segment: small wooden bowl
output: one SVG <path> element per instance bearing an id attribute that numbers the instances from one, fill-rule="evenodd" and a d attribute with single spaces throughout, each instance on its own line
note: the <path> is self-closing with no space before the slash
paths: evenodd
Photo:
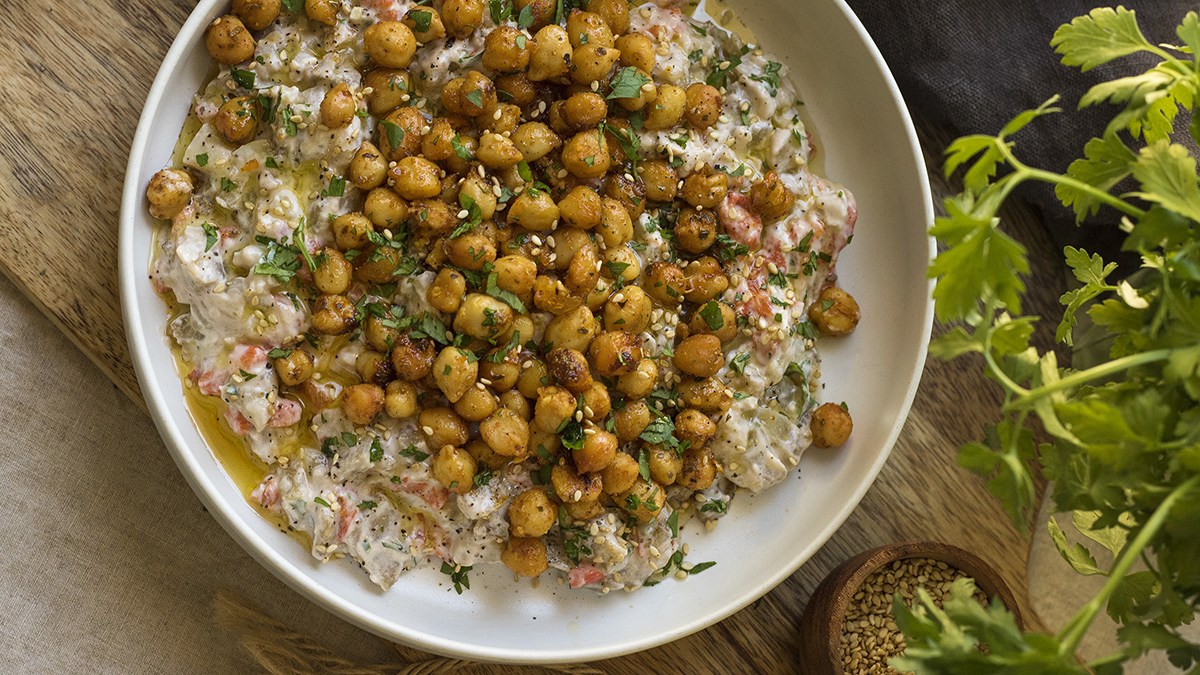
<path id="1" fill-rule="evenodd" d="M 998 597 L 1014 615 L 1018 628 L 1022 623 L 1016 601 L 1009 587 L 992 567 L 974 554 L 957 547 L 937 542 L 917 541 L 892 544 L 866 551 L 847 560 L 830 572 L 817 587 L 808 602 L 800 623 L 800 672 L 805 675 L 843 675 L 841 635 L 848 603 L 868 576 L 880 568 L 902 559 L 925 558 L 943 562 L 961 571 L 975 580 L 977 586 L 990 598 Z"/>

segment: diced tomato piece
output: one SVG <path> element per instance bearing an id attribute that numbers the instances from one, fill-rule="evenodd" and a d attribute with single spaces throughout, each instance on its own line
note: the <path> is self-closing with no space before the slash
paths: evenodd
<path id="1" fill-rule="evenodd" d="M 230 362 L 233 367 L 252 373 L 262 368 L 267 363 L 267 352 L 263 347 L 256 345 L 237 344 L 232 348 L 230 355 Z"/>
<path id="2" fill-rule="evenodd" d="M 253 429 L 252 423 L 239 411 L 231 407 L 227 407 L 224 416 L 226 421 L 233 432 L 238 435 L 244 435 Z"/>
<path id="3" fill-rule="evenodd" d="M 227 382 L 227 371 L 223 370 L 213 370 L 204 372 L 193 379 L 201 393 L 210 396 L 216 396 L 220 394 L 220 388 Z M 198 371 L 193 371 L 194 375 Z"/>
<path id="4" fill-rule="evenodd" d="M 762 229 L 762 222 L 760 216 L 752 210 L 750 197 L 746 194 L 735 192 L 729 192 L 726 198 L 717 207 L 717 214 L 729 235 L 733 240 L 749 247 L 752 253 L 759 247 Z"/>
<path id="5" fill-rule="evenodd" d="M 278 483 L 274 475 L 266 477 L 251 493 L 251 497 L 258 501 L 259 503 L 270 511 L 275 512 L 279 512 L 279 492 Z"/>
<path id="6" fill-rule="evenodd" d="M 418 496 L 430 506 L 435 509 L 442 509 L 449 495 L 449 491 L 446 487 L 425 482 L 410 482 L 407 477 L 402 477 L 401 482 L 392 489 Z"/>
<path id="7" fill-rule="evenodd" d="M 338 494 L 339 511 L 338 532 L 337 537 L 339 542 L 344 542 L 347 534 L 358 517 L 358 511 L 356 503 L 352 500 L 347 498 L 345 494 Z"/>
<path id="8" fill-rule="evenodd" d="M 268 427 L 286 427 L 294 425 L 300 421 L 302 408 L 300 404 L 296 401 L 288 399 L 277 399 L 276 406 L 276 410 L 268 422 Z"/>
<path id="9" fill-rule="evenodd" d="M 569 570 L 568 575 L 569 584 L 571 588 L 579 588 L 601 580 L 605 577 L 604 573 L 592 565 L 586 563 L 582 563 L 576 567 Z"/>

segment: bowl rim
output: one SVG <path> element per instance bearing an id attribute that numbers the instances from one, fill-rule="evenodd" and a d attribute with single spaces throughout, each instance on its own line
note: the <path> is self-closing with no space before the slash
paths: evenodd
<path id="1" fill-rule="evenodd" d="M 926 283 L 923 328 L 920 345 L 910 372 L 903 374 L 910 380 L 896 419 L 872 465 L 866 471 L 870 479 L 862 481 L 842 507 L 807 547 L 739 600 L 670 631 L 621 644 L 531 652 L 516 648 L 481 647 L 468 641 L 437 636 L 383 618 L 365 610 L 302 574 L 296 564 L 242 522 L 232 504 L 221 498 L 217 486 L 207 477 L 199 462 L 199 454 L 190 451 L 176 420 L 167 411 L 165 394 L 152 373 L 147 340 L 143 333 L 143 316 L 136 300 L 138 285 L 143 278 L 144 262 L 135 257 L 134 232 L 144 202 L 140 174 L 153 119 L 169 86 L 169 76 L 188 55 L 214 7 L 229 0 L 200 0 L 176 35 L 147 94 L 131 146 L 122 193 L 118 242 L 118 280 L 126 337 L 135 370 L 148 411 L 173 458 L 197 497 L 223 528 L 249 554 L 289 587 L 337 616 L 363 629 L 431 652 L 482 661 L 513 663 L 548 664 L 590 661 L 633 653 L 671 642 L 715 624 L 750 604 L 789 577 L 834 535 L 861 501 L 887 460 L 903 428 L 920 383 L 933 323 L 932 279 Z M 845 0 L 828 0 L 840 11 L 865 47 L 897 108 L 914 166 L 925 166 L 916 132 L 901 93 L 878 48 Z M 927 174 L 922 170 L 917 177 L 926 229 L 933 223 L 933 201 Z M 926 235 L 929 259 L 936 255 L 936 242 Z"/>

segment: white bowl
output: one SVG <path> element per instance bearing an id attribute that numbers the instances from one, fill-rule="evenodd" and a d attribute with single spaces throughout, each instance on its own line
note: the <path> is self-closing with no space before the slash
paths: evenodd
<path id="1" fill-rule="evenodd" d="M 863 322 L 851 338 L 823 341 L 825 400 L 848 402 L 856 423 L 852 441 L 837 451 L 812 450 L 803 457 L 798 474 L 758 497 L 740 496 L 729 514 L 711 534 L 691 523 L 685 530 L 692 561 L 716 560 L 716 566 L 682 583 L 673 579 L 635 593 L 603 596 L 546 585 L 515 584 L 507 570 L 472 571 L 471 590 L 456 596 L 437 570 L 409 573 L 388 592 L 382 592 L 350 561 L 319 565 L 301 546 L 263 520 L 244 500 L 191 423 L 165 334 L 166 307 L 147 281 L 152 222 L 145 205 L 144 188 L 151 175 L 167 164 L 192 99 L 212 63 L 203 44 L 203 28 L 228 5 L 228 0 L 202 0 L 176 38 L 150 91 L 132 147 L 125 185 L 120 230 L 120 277 L 126 331 L 142 390 L 150 411 L 177 464 L 209 511 L 246 550 L 288 585 L 352 623 L 423 650 L 477 660 L 541 663 L 602 659 L 652 647 L 705 628 L 762 596 L 806 561 L 848 517 L 881 469 L 902 427 L 922 371 L 932 318 L 926 267 L 934 248 L 926 232 L 932 218 L 930 193 L 915 134 L 893 79 L 860 23 L 842 0 L 757 0 L 738 5 L 739 15 L 769 50 L 787 63 L 814 122 L 827 176 L 846 185 L 857 196 L 860 215 L 853 243 L 839 260 L 840 284 L 853 293 L 863 308 Z"/>

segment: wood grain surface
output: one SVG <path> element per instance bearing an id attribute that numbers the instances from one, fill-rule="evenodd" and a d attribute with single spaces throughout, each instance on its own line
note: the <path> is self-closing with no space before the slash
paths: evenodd
<path id="1" fill-rule="evenodd" d="M 9 11 L 0 25 L 0 39 L 7 47 L 0 88 L 5 105 L 0 107 L 0 266 L 29 296 L 127 395 L 141 404 L 120 318 L 116 273 L 117 222 L 125 162 L 144 98 L 169 44 L 195 3 L 187 0 L 43 0 L 43 12 Z M 1000 399 L 998 390 L 981 376 L 981 363 L 965 359 L 949 364 L 930 359 L 906 427 L 879 478 L 849 520 L 809 562 L 760 601 L 709 629 L 654 650 L 594 664 L 609 673 L 797 673 L 801 659 L 797 626 L 806 602 L 819 581 L 840 562 L 865 550 L 896 541 L 929 539 L 947 542 L 971 550 L 997 569 L 1012 589 L 1029 626 L 1040 626 L 1029 604 L 1026 576 L 1028 539 L 1011 525 L 979 480 L 955 466 L 956 446 L 982 436 L 984 423 L 995 419 Z M 1033 268 L 1029 312 L 1045 316 L 1055 313 L 1065 281 L 1061 258 L 1030 211 L 1010 207 L 1004 215 L 1009 229 L 1031 252 Z M 937 167 L 946 138 L 935 130 L 922 129 L 928 163 Z M 1043 349 L 1051 343 L 1053 326 L 1042 325 L 1034 340 Z M 936 192 L 946 193 L 939 171 L 931 172 Z M 511 667 L 481 667 L 480 672 L 513 672 Z M 396 648 L 401 657 L 414 658 L 413 650 Z"/>

